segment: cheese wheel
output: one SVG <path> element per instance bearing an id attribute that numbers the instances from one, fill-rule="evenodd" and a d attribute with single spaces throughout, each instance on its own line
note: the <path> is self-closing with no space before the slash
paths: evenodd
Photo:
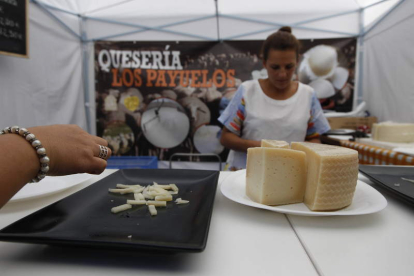
<path id="1" fill-rule="evenodd" d="M 312 211 L 320 211 L 335 210 L 343 208 L 351 204 L 358 178 L 358 152 L 354 150 L 342 147 L 314 143 L 300 142 L 291 142 L 291 149 L 302 151 L 306 153 L 307 169 L 307 181 L 304 202 Z"/>
<path id="2" fill-rule="evenodd" d="M 287 141 L 272 140 L 268 140 L 265 139 L 261 140 L 261 147 L 279 148 L 285 148 L 289 149 L 290 148 L 289 143 L 285 142 Z"/>
<path id="3" fill-rule="evenodd" d="M 404 123 L 400 123 L 385 122 L 377 124 L 374 122 L 372 130 L 372 139 L 374 140 L 387 142 L 404 143 L 409 143 L 414 142 L 414 124 Z"/>
<path id="4" fill-rule="evenodd" d="M 246 176 L 246 193 L 249 198 L 256 202 L 267 205 L 281 205 L 302 202 L 304 196 L 306 181 L 306 172 L 305 153 L 295 150 L 276 148 L 257 147 L 257 148 L 248 148 Z"/>

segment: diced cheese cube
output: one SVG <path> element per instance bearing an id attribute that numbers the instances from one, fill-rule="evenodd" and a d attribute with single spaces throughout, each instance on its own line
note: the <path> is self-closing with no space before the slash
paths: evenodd
<path id="1" fill-rule="evenodd" d="M 149 213 L 150 211 L 151 216 L 156 216 L 157 214 L 157 210 L 155 206 L 156 205 L 148 205 Z"/>
<path id="2" fill-rule="evenodd" d="M 117 206 L 112 208 L 111 211 L 112 213 L 116 213 L 127 210 L 132 208 L 132 205 L 128 204 L 122 204 L 124 205 Z"/>
<path id="3" fill-rule="evenodd" d="M 272 140 L 268 140 L 265 139 L 261 140 L 261 147 L 279 148 L 284 148 L 288 149 L 290 148 L 289 143 L 285 142 L 287 141 Z"/>
<path id="4" fill-rule="evenodd" d="M 279 205 L 303 202 L 306 182 L 306 164 L 305 159 L 306 157 L 304 152 L 286 149 L 259 147 L 261 148 L 249 148 L 247 158 L 246 181 L 246 193 L 249 198 L 256 202 L 267 205 Z"/>
<path id="5" fill-rule="evenodd" d="M 302 151 L 306 153 L 307 167 L 307 179 L 306 190 L 304 198 L 304 202 L 310 210 L 317 211 L 336 210 L 351 205 L 357 182 L 358 174 L 358 152 L 354 150 L 342 147 L 314 143 L 300 142 L 291 142 L 291 149 Z"/>

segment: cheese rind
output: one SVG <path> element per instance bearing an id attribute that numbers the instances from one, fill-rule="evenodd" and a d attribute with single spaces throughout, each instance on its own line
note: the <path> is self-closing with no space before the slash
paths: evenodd
<path id="1" fill-rule="evenodd" d="M 262 147 L 258 148 L 248 148 L 246 175 L 246 193 L 249 198 L 256 202 L 267 205 L 280 205 L 303 202 L 306 182 L 306 172 L 305 153 L 294 150 L 278 148 L 271 148 Z"/>
<path id="2" fill-rule="evenodd" d="M 268 140 L 265 139 L 261 140 L 261 147 L 279 148 L 284 148 L 288 149 L 290 148 L 289 143 L 285 142 L 287 141 L 272 140 Z"/>
<path id="3" fill-rule="evenodd" d="M 312 211 L 320 211 L 335 210 L 343 208 L 351 204 L 358 178 L 358 152 L 348 148 L 305 142 L 292 142 L 291 148 L 297 150 L 302 151 L 306 153 L 307 169 L 307 181 L 304 202 Z"/>

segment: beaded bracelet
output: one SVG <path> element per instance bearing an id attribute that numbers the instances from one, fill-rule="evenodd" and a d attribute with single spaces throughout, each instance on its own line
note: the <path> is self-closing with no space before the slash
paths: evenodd
<path id="1" fill-rule="evenodd" d="M 0 135 L 11 133 L 12 134 L 17 134 L 25 138 L 33 147 L 38 155 L 40 162 L 40 169 L 36 177 L 32 179 L 29 183 L 39 182 L 41 180 L 46 176 L 46 174 L 49 170 L 49 164 L 50 160 L 46 154 L 46 149 L 42 146 L 41 142 L 37 139 L 36 138 L 34 134 L 30 133 L 27 129 L 18 127 L 19 126 L 13 126 L 11 127 L 7 127 L 0 131 Z"/>

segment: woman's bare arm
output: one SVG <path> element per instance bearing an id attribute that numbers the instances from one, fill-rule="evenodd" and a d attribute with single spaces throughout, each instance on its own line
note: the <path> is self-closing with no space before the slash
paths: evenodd
<path id="1" fill-rule="evenodd" d="M 31 145 L 22 137 L 18 135 L 11 134 L 9 135 L 0 135 L 0 167 L 2 168 L 0 171 L 0 208 L 16 193 L 27 183 L 33 178 L 34 178 L 39 170 L 39 158 Z"/>
<path id="2" fill-rule="evenodd" d="M 236 151 L 247 152 L 247 149 L 251 147 L 260 147 L 261 143 L 261 141 L 249 140 L 241 138 L 235 134 L 231 132 L 225 127 L 223 127 L 220 141 L 222 145 L 228 148 Z"/>
<path id="3" fill-rule="evenodd" d="M 89 134 L 76 125 L 53 125 L 51 126 L 45 126 L 29 128 L 28 131 L 34 134 L 46 150 L 46 153 L 50 159 L 48 175 L 63 175 L 79 173 L 85 173 L 100 174 L 106 167 L 106 160 L 98 158 L 99 152 L 99 145 L 107 146 L 107 141 L 101 138 Z M 40 168 L 39 158 L 34 149 L 23 137 L 17 134 L 5 134 L 0 136 L 0 208 L 16 193 L 27 183 L 36 176 Z M 37 185 L 34 183 L 28 185 Z M 109 149 L 109 157 L 111 153 Z"/>
<path id="4" fill-rule="evenodd" d="M 306 141 L 306 142 L 317 143 L 321 143 L 321 141 L 319 137 L 315 138 L 314 138 L 307 140 Z"/>
<path id="5" fill-rule="evenodd" d="M 220 141 L 222 145 L 228 148 L 236 151 L 247 152 L 247 149 L 251 147 L 260 147 L 261 145 L 261 141 L 250 140 L 244 139 L 238 136 L 230 131 L 225 127 L 223 127 Z M 307 140 L 307 142 L 317 143 L 321 143 L 321 141 L 319 137 Z"/>

